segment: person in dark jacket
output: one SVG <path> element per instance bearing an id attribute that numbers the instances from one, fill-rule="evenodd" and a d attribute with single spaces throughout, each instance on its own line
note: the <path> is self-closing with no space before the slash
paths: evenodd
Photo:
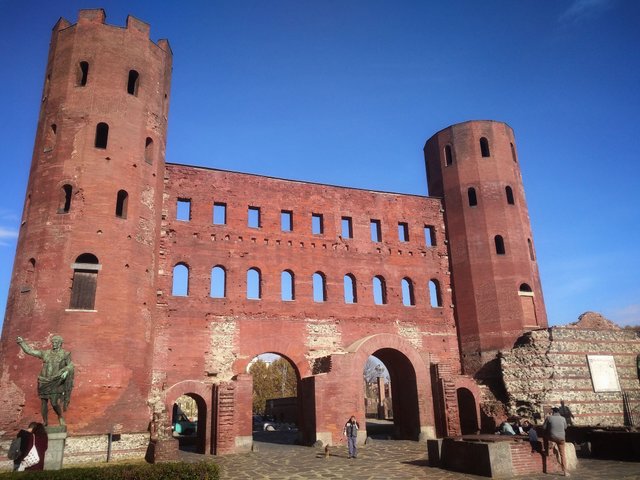
<path id="1" fill-rule="evenodd" d="M 19 471 L 44 470 L 44 465 L 45 453 L 48 447 L 48 437 L 43 424 L 35 422 L 31 422 L 26 430 L 22 429 L 18 432 L 18 436 L 21 440 L 20 445 L 20 455 L 14 461 L 14 469 Z M 39 457 L 38 462 L 32 465 L 25 465 L 24 460 L 29 454 L 34 445 Z"/>
<path id="2" fill-rule="evenodd" d="M 347 437 L 349 457 L 347 458 L 357 458 L 357 437 L 359 428 L 359 424 L 356 420 L 355 416 L 351 416 L 344 426 L 343 434 Z"/>

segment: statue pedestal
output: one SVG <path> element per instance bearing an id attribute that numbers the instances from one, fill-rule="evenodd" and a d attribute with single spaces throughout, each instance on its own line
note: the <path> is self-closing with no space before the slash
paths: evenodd
<path id="1" fill-rule="evenodd" d="M 63 464 L 64 450 L 67 434 L 66 427 L 62 426 L 48 426 L 50 427 L 45 427 L 48 435 L 48 448 L 45 454 L 44 470 L 57 470 L 61 469 Z"/>

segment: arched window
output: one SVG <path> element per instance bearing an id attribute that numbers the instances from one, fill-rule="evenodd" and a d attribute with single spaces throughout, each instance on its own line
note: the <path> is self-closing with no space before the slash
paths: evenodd
<path id="1" fill-rule="evenodd" d="M 356 282 L 355 276 L 352 274 L 346 274 L 344 277 L 344 295 L 345 303 L 350 304 L 357 303 L 357 299 Z"/>
<path id="2" fill-rule="evenodd" d="M 401 280 L 402 300 L 404 306 L 415 306 L 415 301 L 413 285 L 412 280 L 406 277 Z"/>
<path id="3" fill-rule="evenodd" d="M 480 139 L 480 145 L 481 153 L 482 157 L 490 157 L 490 153 L 489 144 L 487 138 L 483 137 L 481 138 Z"/>
<path id="4" fill-rule="evenodd" d="M 252 267 L 247 272 L 247 299 L 257 300 L 261 299 L 261 273 L 258 268 Z"/>
<path id="5" fill-rule="evenodd" d="M 449 166 L 452 165 L 453 161 L 452 150 L 451 145 L 446 145 L 445 148 L 445 166 Z"/>
<path id="6" fill-rule="evenodd" d="M 499 255 L 503 255 L 506 253 L 505 248 L 504 240 L 502 236 L 501 235 L 497 235 L 494 237 L 496 252 Z"/>
<path id="7" fill-rule="evenodd" d="M 211 276 L 210 295 L 213 298 L 226 298 L 226 271 L 224 267 L 218 265 L 212 268 Z"/>
<path id="8" fill-rule="evenodd" d="M 507 201 L 508 204 L 513 205 L 515 204 L 512 188 L 510 186 L 506 186 L 505 188 L 505 192 Z"/>
<path id="9" fill-rule="evenodd" d="M 431 307 L 436 308 L 442 307 L 442 299 L 440 287 L 438 280 L 432 278 L 429 282 L 429 289 L 430 303 Z"/>
<path id="10" fill-rule="evenodd" d="M 476 191 L 474 187 L 470 187 L 469 189 L 468 187 L 468 198 L 469 206 L 477 206 L 477 198 Z"/>
<path id="11" fill-rule="evenodd" d="M 124 190 L 119 190 L 117 194 L 117 199 L 116 204 L 115 215 L 120 218 L 126 219 L 127 217 L 128 193 Z"/>
<path id="12" fill-rule="evenodd" d="M 148 164 L 152 164 L 153 162 L 153 141 L 151 137 L 147 137 L 145 143 L 145 152 L 144 154 L 145 160 Z"/>
<path id="13" fill-rule="evenodd" d="M 510 143 L 511 150 L 512 156 L 513 161 L 517 163 L 517 160 L 515 148 L 513 143 Z"/>
<path id="14" fill-rule="evenodd" d="M 526 283 L 522 283 L 519 288 L 520 293 L 521 292 L 530 293 L 532 292 L 531 286 Z"/>
<path id="15" fill-rule="evenodd" d="M 326 279 L 325 275 L 321 272 L 317 272 L 313 274 L 313 296 L 314 302 L 323 302 L 327 301 Z"/>
<path id="16" fill-rule="evenodd" d="M 95 148 L 107 149 L 108 140 L 109 128 L 108 124 L 104 123 L 98 123 L 96 127 L 95 144 Z"/>
<path id="17" fill-rule="evenodd" d="M 290 270 L 286 270 L 281 273 L 281 299 L 284 301 L 291 301 L 295 300 L 295 285 L 294 281 L 295 277 L 293 272 Z"/>
<path id="18" fill-rule="evenodd" d="M 77 77 L 76 86 L 86 86 L 88 78 L 89 67 L 89 63 L 85 61 L 79 62 Z"/>
<path id="19" fill-rule="evenodd" d="M 172 296 L 189 296 L 189 267 L 183 263 L 179 263 L 174 266 L 173 271 L 173 277 Z"/>
<path id="20" fill-rule="evenodd" d="M 384 277 L 378 275 L 373 278 L 373 289 L 374 303 L 377 305 L 382 305 L 387 304 L 387 300 L 386 283 Z"/>
<path id="21" fill-rule="evenodd" d="M 72 185 L 66 184 L 61 187 L 59 206 L 58 209 L 58 213 L 68 213 L 70 210 L 72 195 Z"/>
<path id="22" fill-rule="evenodd" d="M 74 272 L 73 276 L 70 302 L 69 309 L 80 310 L 93 310 L 95 307 L 95 300 L 97 288 L 97 275 L 101 267 L 96 256 L 89 253 L 84 253 L 76 258 L 75 262 L 72 266 Z"/>
<path id="23" fill-rule="evenodd" d="M 127 92 L 132 95 L 137 96 L 138 90 L 139 79 L 139 75 L 137 71 L 135 70 L 130 70 L 129 73 L 128 77 Z"/>
<path id="24" fill-rule="evenodd" d="M 535 257 L 532 243 L 531 239 L 527 239 L 528 247 L 530 255 L 530 259 L 533 261 L 535 261 Z"/>

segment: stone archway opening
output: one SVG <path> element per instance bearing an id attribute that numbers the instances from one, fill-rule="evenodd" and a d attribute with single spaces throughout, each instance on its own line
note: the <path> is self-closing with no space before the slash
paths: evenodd
<path id="1" fill-rule="evenodd" d="M 247 373 L 251 374 L 253 379 L 252 420 L 253 440 L 268 443 L 293 444 L 301 441 L 299 431 L 303 418 L 303 409 L 300 391 L 300 375 L 298 369 L 288 358 L 276 353 L 263 353 L 252 359 L 247 368 Z"/>
<path id="2" fill-rule="evenodd" d="M 206 452 L 206 427 L 207 409 L 205 400 L 199 395 L 194 393 L 186 393 L 177 398 L 172 408 L 171 423 L 173 438 L 178 442 L 180 450 L 203 454 Z"/>
<path id="3" fill-rule="evenodd" d="M 473 393 L 469 389 L 461 387 L 457 389 L 456 393 L 457 397 L 461 434 L 466 435 L 475 434 L 479 432 L 478 417 L 476 403 Z"/>
<path id="4" fill-rule="evenodd" d="M 403 440 L 418 440 L 420 432 L 420 421 L 417 383 L 415 370 L 410 360 L 400 351 L 390 348 L 382 348 L 372 353 L 367 362 L 370 366 L 369 359 L 378 364 L 375 368 L 380 379 L 375 381 L 379 384 L 378 396 L 385 398 L 377 405 L 378 413 L 374 422 L 367 418 L 367 432 L 369 436 Z M 367 382 L 365 378 L 365 390 Z"/>

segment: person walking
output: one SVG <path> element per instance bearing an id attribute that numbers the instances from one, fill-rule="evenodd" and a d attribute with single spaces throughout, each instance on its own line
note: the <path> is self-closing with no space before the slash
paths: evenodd
<path id="1" fill-rule="evenodd" d="M 552 415 L 548 416 L 543 423 L 545 455 L 549 457 L 549 443 L 556 443 L 558 450 L 559 458 L 564 476 L 570 476 L 566 468 L 566 461 L 565 446 L 566 440 L 565 433 L 567 426 L 565 418 L 560 415 L 560 409 L 557 407 L 553 407 L 552 411 Z"/>
<path id="2" fill-rule="evenodd" d="M 359 424 L 356 420 L 355 416 L 351 416 L 344 426 L 343 435 L 347 436 L 348 450 L 349 458 L 357 458 L 357 437 L 359 428 Z"/>

